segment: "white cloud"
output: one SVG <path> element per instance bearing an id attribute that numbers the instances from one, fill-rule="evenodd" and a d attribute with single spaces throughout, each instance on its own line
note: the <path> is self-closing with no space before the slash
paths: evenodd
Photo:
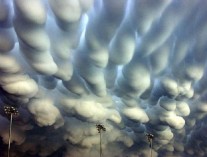
<path id="1" fill-rule="evenodd" d="M 207 83 L 206 48 L 206 10 L 207 2 L 199 0 L 186 1 L 159 0 L 155 2 L 150 0 L 80 0 L 76 1 L 70 0 L 57 1 L 53 0 L 17 0 L 13 1 L 4 0 L 0 2 L 0 133 L 3 143 L 8 144 L 8 128 L 9 122 L 3 110 L 3 105 L 11 105 L 19 109 L 20 115 L 14 118 L 13 136 L 14 146 L 11 153 L 17 156 L 32 155 L 48 156 L 59 150 L 62 156 L 76 156 L 94 157 L 99 155 L 99 134 L 96 128 L 96 123 L 103 123 L 107 131 L 103 133 L 102 144 L 104 156 L 121 157 L 148 156 L 150 148 L 145 134 L 150 133 L 154 134 L 153 145 L 153 156 L 204 156 L 207 152 L 205 148 L 205 139 L 207 105 L 206 92 Z"/>
<path id="2" fill-rule="evenodd" d="M 41 99 L 37 99 L 33 98 L 35 99 L 31 100 L 28 106 L 29 111 L 33 114 L 36 121 L 39 126 L 50 126 L 54 125 L 55 128 L 57 128 L 63 125 L 64 122 L 61 114 L 57 107 L 54 106 L 53 101 L 47 98 Z"/>

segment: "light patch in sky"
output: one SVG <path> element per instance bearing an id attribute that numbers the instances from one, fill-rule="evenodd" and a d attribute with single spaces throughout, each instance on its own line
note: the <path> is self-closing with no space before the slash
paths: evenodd
<path id="1" fill-rule="evenodd" d="M 19 112 L 19 116 L 13 119 L 11 146 L 11 156 L 72 157 L 98 157 L 100 152 L 100 135 L 96 128 L 96 124 L 103 124 L 107 130 L 101 134 L 102 140 L 102 155 L 112 157 L 148 157 L 151 150 L 149 142 L 146 136 L 149 133 L 154 135 L 152 147 L 152 157 L 205 157 L 207 153 L 206 145 L 207 113 L 207 67 L 206 63 L 207 59 L 206 45 L 207 41 L 207 10 L 207 1 L 197 0 L 156 0 L 72 0 L 0 0 L 0 7 L 0 152 L 0 156 L 7 156 L 7 147 L 9 136 L 9 118 L 3 111 L 4 105 L 15 106 Z"/>

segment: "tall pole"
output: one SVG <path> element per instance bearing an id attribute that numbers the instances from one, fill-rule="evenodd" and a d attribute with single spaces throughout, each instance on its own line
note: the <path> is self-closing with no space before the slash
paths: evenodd
<path id="1" fill-rule="evenodd" d="M 10 147 L 11 139 L 12 133 L 11 135 L 12 125 L 12 114 L 10 114 L 10 122 L 9 133 L 9 137 L 8 150 L 8 157 L 10 156 Z"/>
<path id="2" fill-rule="evenodd" d="M 98 132 L 100 135 L 100 157 L 102 157 L 102 147 L 101 144 L 102 146 L 101 139 L 101 131 L 106 131 L 106 127 L 105 129 L 104 125 L 101 124 L 97 124 L 96 127 L 98 131 Z"/>
<path id="3" fill-rule="evenodd" d="M 17 109 L 15 107 L 11 106 L 4 106 L 4 110 L 6 114 L 6 115 L 10 115 L 10 121 L 9 130 L 9 134 L 8 149 L 8 154 L 7 152 L 8 156 L 9 157 L 10 155 L 10 147 L 11 143 L 12 131 L 12 125 L 13 115 L 17 116 L 19 113 Z"/>
<path id="4" fill-rule="evenodd" d="M 150 139 L 150 157 L 152 157 L 152 139 Z"/>
<path id="5" fill-rule="evenodd" d="M 152 157 L 152 144 L 154 136 L 153 134 L 147 133 L 146 136 L 150 146 L 150 157 Z"/>
<path id="6" fill-rule="evenodd" d="M 102 156 L 102 152 L 101 139 L 101 129 L 100 131 L 100 157 Z"/>

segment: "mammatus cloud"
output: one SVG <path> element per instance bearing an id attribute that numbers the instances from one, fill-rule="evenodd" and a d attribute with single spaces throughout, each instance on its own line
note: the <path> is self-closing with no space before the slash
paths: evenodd
<path id="1" fill-rule="evenodd" d="M 0 0 L 0 6 L 0 153 L 1 157 L 7 156 L 7 147 L 9 136 L 9 117 L 5 114 L 3 109 L 5 105 L 15 106 L 20 114 L 13 119 L 11 146 L 11 156 L 72 157 L 99 157 L 100 145 L 100 135 L 96 128 L 96 124 L 104 124 L 106 132 L 101 133 L 103 156 L 116 157 L 149 157 L 150 149 L 146 133 L 154 134 L 152 153 L 154 157 L 205 157 L 207 153 L 206 135 L 207 93 L 207 63 L 206 41 L 207 32 L 206 11 L 207 1 L 199 0 L 160 0 L 156 1 L 150 0 L 67 0 Z"/>

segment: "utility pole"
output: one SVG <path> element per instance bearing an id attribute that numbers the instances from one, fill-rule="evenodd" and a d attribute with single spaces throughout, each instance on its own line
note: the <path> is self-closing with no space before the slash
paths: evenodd
<path id="1" fill-rule="evenodd" d="M 152 157 L 152 148 L 153 144 L 152 146 L 154 135 L 150 133 L 147 133 L 146 136 L 148 141 L 150 145 L 150 157 Z"/>
<path id="2" fill-rule="evenodd" d="M 97 124 L 96 127 L 98 131 L 98 132 L 100 135 L 100 157 L 102 156 L 102 148 L 101 143 L 102 145 L 101 140 L 101 131 L 106 131 L 106 129 L 103 124 Z"/>
<path id="3" fill-rule="evenodd" d="M 12 126 L 13 115 L 16 116 L 20 115 L 19 114 L 18 110 L 14 107 L 12 106 L 4 106 L 4 110 L 5 114 L 10 116 L 10 121 L 9 134 L 8 149 L 8 157 L 10 156 L 10 147 L 12 132 L 11 134 Z"/>

